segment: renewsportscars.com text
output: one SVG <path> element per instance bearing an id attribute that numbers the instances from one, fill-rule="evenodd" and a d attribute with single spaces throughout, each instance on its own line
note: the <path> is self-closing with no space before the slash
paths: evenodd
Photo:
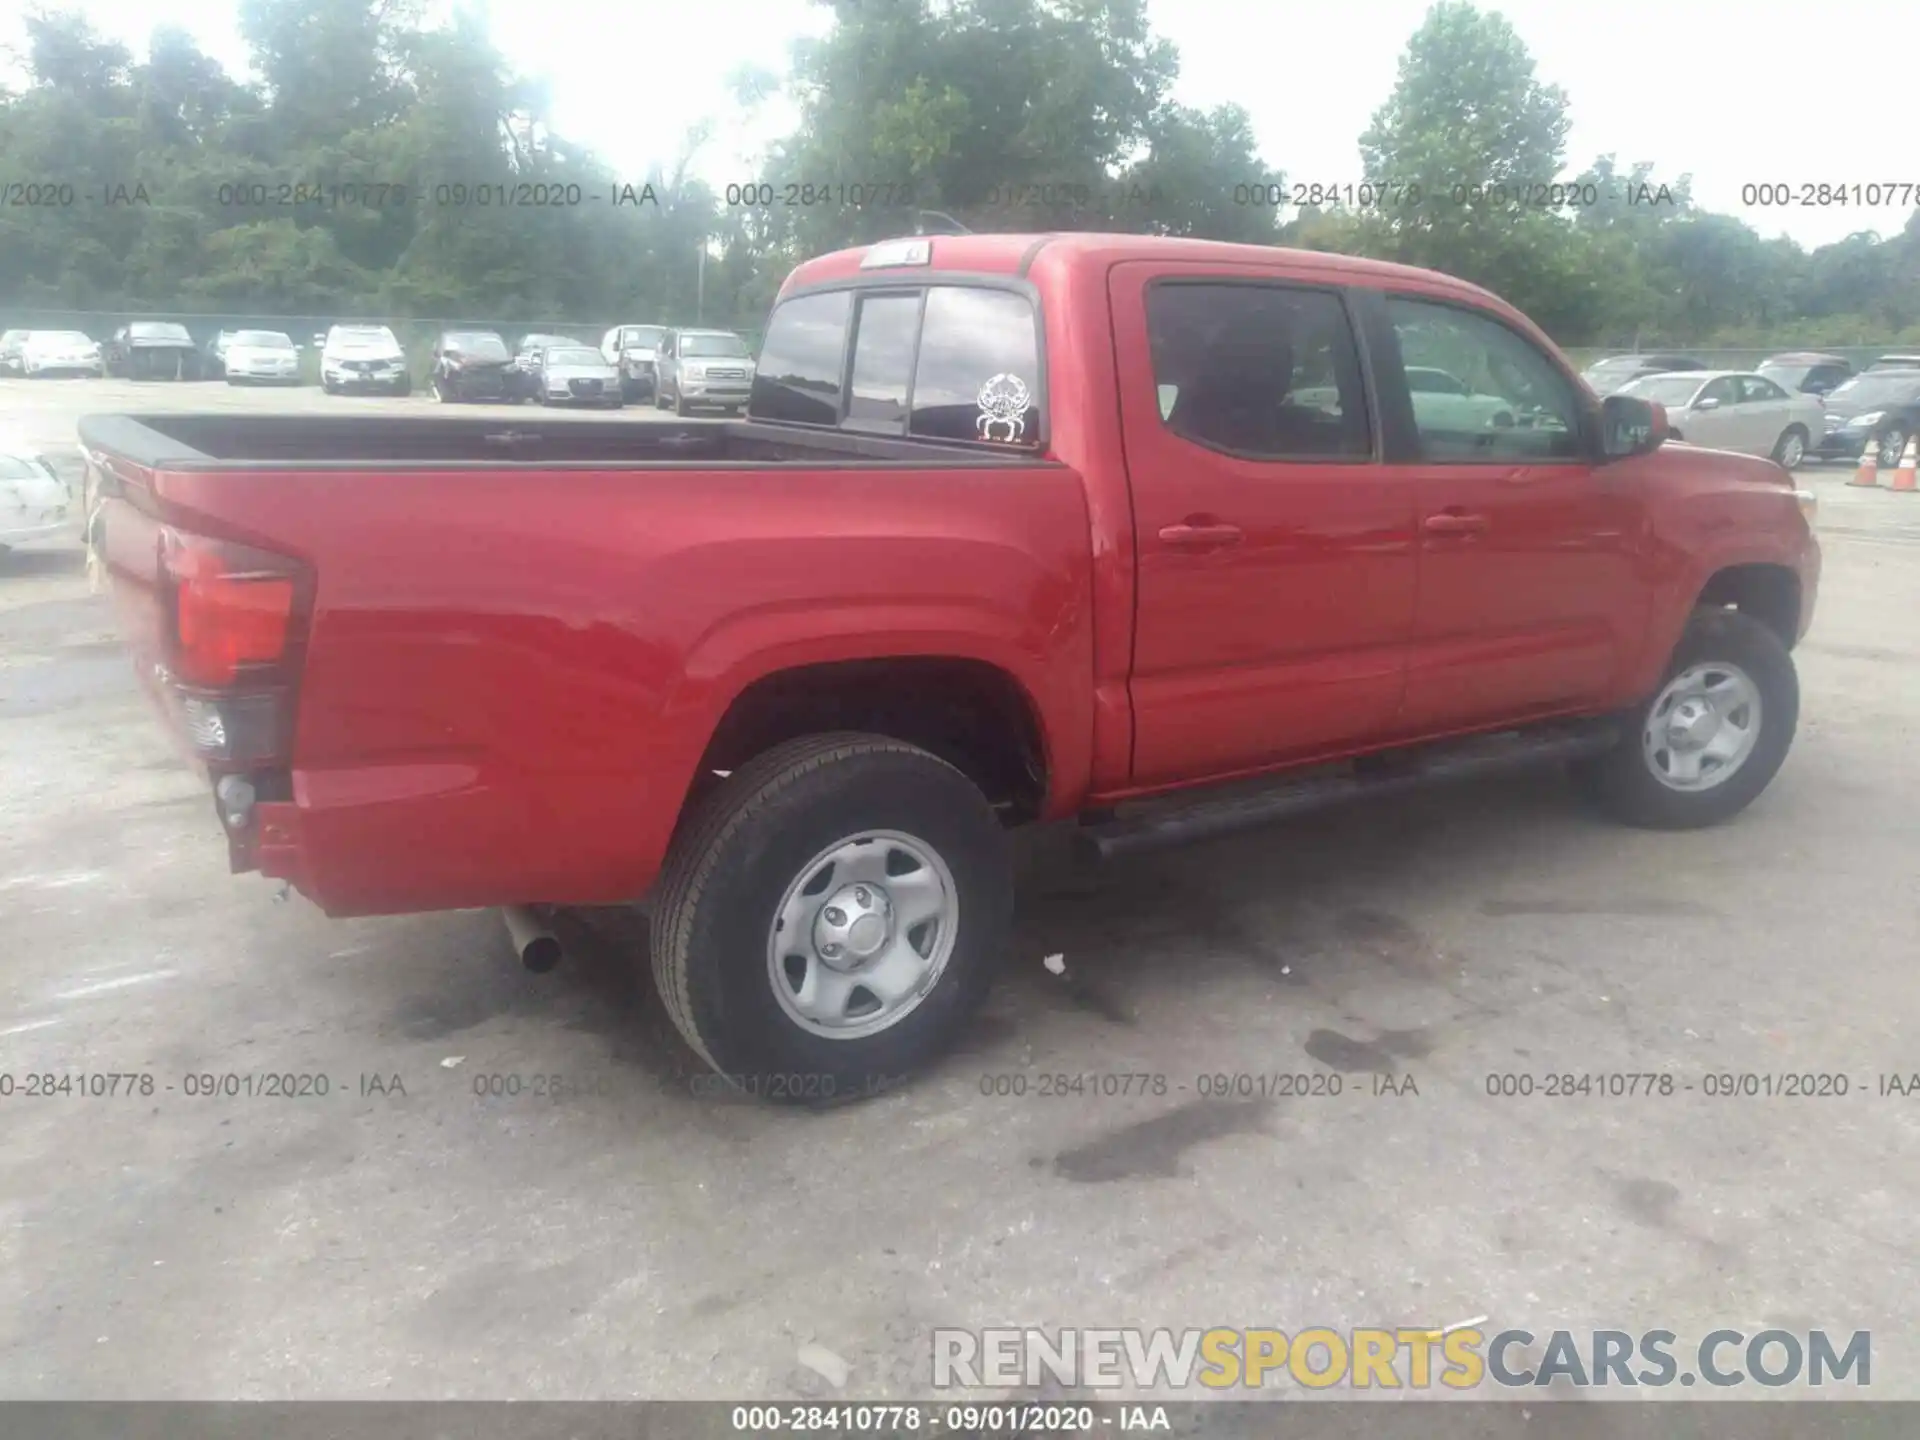
<path id="1" fill-rule="evenodd" d="M 1471 1390 L 1490 1383 L 1500 1387 L 1709 1387 L 1870 1386 L 1871 1332 L 1716 1330 L 1689 1344 L 1669 1330 L 1487 1331 L 1463 1326 L 1442 1331 L 1407 1328 L 1303 1329 L 1291 1335 L 1276 1329 L 1141 1330 L 1137 1329 L 935 1330 L 933 1382 L 937 1389 L 1037 1386 L 1049 1379 L 1061 1385 L 1097 1388 L 1256 1389 L 1289 1383 L 1311 1388 Z"/>

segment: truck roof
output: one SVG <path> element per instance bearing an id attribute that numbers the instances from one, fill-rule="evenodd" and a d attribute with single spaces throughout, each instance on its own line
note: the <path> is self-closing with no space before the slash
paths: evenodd
<path id="1" fill-rule="evenodd" d="M 918 239 L 931 246 L 928 265 L 907 264 L 862 270 L 862 262 L 873 245 L 839 250 L 802 263 L 790 274 L 781 291 L 863 277 L 905 279 L 917 272 L 966 272 L 1026 276 L 1043 254 L 1047 265 L 1107 267 L 1120 262 L 1140 260 L 1257 264 L 1347 282 L 1416 281 L 1426 288 L 1438 286 L 1476 300 L 1503 303 L 1483 289 L 1453 277 L 1406 265 L 1327 252 L 1176 237 L 1093 232 L 1053 232 L 902 237 L 873 243 L 895 245 Z"/>

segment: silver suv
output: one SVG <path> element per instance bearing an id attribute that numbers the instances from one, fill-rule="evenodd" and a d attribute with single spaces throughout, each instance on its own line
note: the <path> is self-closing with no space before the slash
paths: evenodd
<path id="1" fill-rule="evenodd" d="M 695 407 L 716 408 L 737 416 L 744 413 L 751 394 L 755 370 L 754 358 L 745 340 L 734 332 L 698 329 L 667 330 L 656 353 L 657 390 L 655 408 L 672 408 L 675 414 L 685 416 Z"/>

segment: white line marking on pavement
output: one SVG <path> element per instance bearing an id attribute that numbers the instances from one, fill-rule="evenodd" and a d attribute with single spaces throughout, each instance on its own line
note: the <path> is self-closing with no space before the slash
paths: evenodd
<path id="1" fill-rule="evenodd" d="M 0 889 L 8 889 L 30 887 L 45 889 L 67 888 L 94 883 L 104 878 L 104 871 L 88 870 L 49 874 L 32 874 L 10 877 L 0 881 Z"/>
<path id="2" fill-rule="evenodd" d="M 59 1021 L 57 1017 L 27 1022 L 0 1030 L 0 1039 L 43 1029 L 56 1025 Z"/>
<path id="3" fill-rule="evenodd" d="M 170 969 L 163 969 L 92 983 L 58 993 L 52 998 L 62 1001 L 75 1000 L 176 976 L 178 971 Z"/>

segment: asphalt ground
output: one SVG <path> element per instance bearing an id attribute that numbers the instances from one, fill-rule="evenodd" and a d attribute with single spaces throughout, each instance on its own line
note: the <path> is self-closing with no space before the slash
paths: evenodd
<path id="1" fill-rule="evenodd" d="M 622 911 L 581 917 L 561 970 L 527 974 L 491 912 L 334 922 L 258 877 L 230 877 L 213 808 L 150 714 L 73 543 L 0 556 L 0 1072 L 15 1088 L 0 1101 L 0 1396 L 11 1398 L 880 1398 L 928 1395 L 932 1329 L 944 1326 L 1450 1326 L 1532 1329 L 1872 1331 L 1872 1399 L 1920 1398 L 1912 1215 L 1920 1181 L 1920 1096 L 1882 1095 L 1880 1076 L 1920 1071 L 1915 921 L 1920 912 L 1920 497 L 1847 489 L 1844 470 L 1811 468 L 1827 562 L 1816 625 L 1798 654 L 1805 699 L 1798 743 L 1772 789 L 1735 824 L 1685 836 L 1621 831 L 1589 815 L 1552 775 L 1377 803 L 1092 871 L 1068 862 L 1056 836 L 1036 836 L 1023 857 L 1018 944 L 969 1043 L 918 1082 L 867 1104 L 809 1113 L 711 1093 L 648 988 L 641 927 Z M 0 381 L 0 426 L 69 448 L 76 414 L 186 407 L 427 409 L 433 403 L 193 386 Z M 1489 1076 L 1671 1074 L 1673 1093 L 1559 1098 L 1489 1094 Z M 1708 1095 L 1708 1076 L 1844 1075 L 1846 1096 Z M 151 1092 L 25 1096 L 32 1074 L 151 1076 Z M 192 1094 L 279 1074 L 326 1078 L 327 1095 Z M 1341 1094 L 1281 1098 L 1269 1076 L 1339 1077 Z M 1162 1076 L 1121 1096 L 1044 1077 Z"/>

